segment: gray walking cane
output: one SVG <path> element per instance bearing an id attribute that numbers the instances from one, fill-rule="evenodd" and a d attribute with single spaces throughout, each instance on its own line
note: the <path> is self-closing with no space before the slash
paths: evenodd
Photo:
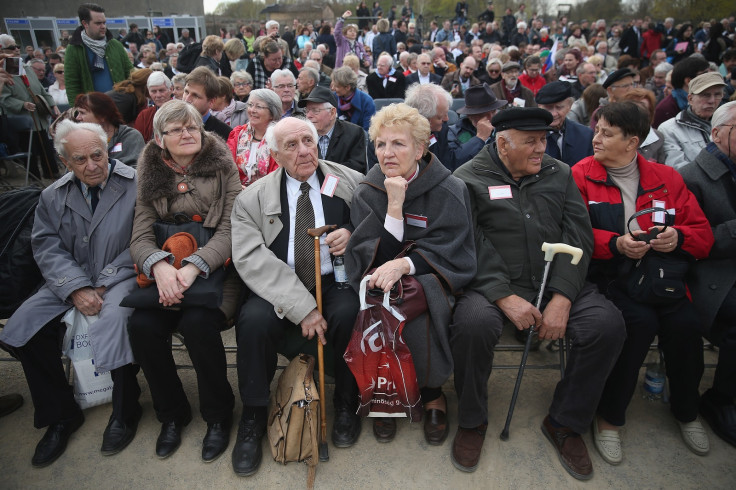
<path id="1" fill-rule="evenodd" d="M 577 265 L 582 258 L 583 252 L 580 248 L 575 247 L 562 243 L 551 243 L 543 242 L 541 249 L 545 254 L 544 259 L 546 263 L 536 305 L 537 310 L 540 309 L 550 267 L 555 255 L 559 253 L 564 253 L 572 256 L 571 261 L 571 265 Z M 499 437 L 505 441 L 509 439 L 509 429 L 520 387 L 529 351 L 532 343 L 535 326 L 532 324 L 529 330 L 512 397 L 504 428 Z M 564 342 L 560 340 L 561 357 Z"/>
<path id="2" fill-rule="evenodd" d="M 324 462 L 329 460 L 329 455 L 327 441 L 327 436 L 325 388 L 324 359 L 323 345 L 317 338 L 318 352 L 319 384 L 320 400 L 320 422 L 321 426 L 319 448 L 319 461 Z M 315 257 L 316 300 L 319 313 L 323 315 L 322 298 L 321 275 L 320 236 L 327 232 L 336 229 L 337 225 L 326 225 L 319 228 L 313 229 L 308 229 L 307 233 L 314 238 Z"/>

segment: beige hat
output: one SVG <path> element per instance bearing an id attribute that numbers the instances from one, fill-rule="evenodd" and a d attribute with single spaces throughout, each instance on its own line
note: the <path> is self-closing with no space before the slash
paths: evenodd
<path id="1" fill-rule="evenodd" d="M 719 86 L 724 86 L 726 85 L 722 76 L 717 72 L 709 72 L 700 75 L 692 79 L 689 84 L 689 94 L 699 94 L 710 87 Z"/>

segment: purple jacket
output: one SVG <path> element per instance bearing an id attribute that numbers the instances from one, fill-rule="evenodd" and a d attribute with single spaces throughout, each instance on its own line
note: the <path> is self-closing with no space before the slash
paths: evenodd
<path id="1" fill-rule="evenodd" d="M 340 68 L 343 64 L 343 60 L 345 55 L 351 52 L 350 48 L 350 44 L 347 38 L 343 34 L 344 17 L 339 17 L 335 25 L 334 36 L 337 48 L 336 49 L 335 68 Z M 371 62 L 371 58 L 367 54 L 364 49 L 363 44 L 356 39 L 355 44 L 355 53 L 361 61 Z"/>

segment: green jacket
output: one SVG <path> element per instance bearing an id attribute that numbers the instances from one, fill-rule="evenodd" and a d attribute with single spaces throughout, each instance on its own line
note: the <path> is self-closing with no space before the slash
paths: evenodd
<path id="1" fill-rule="evenodd" d="M 65 60 L 65 71 L 66 91 L 69 103 L 73 107 L 76 96 L 81 93 L 86 93 L 94 91 L 92 77 L 89 67 L 86 50 L 81 38 L 82 27 L 78 27 L 72 37 L 70 44 L 66 49 Z M 120 42 L 112 38 L 112 34 L 107 30 L 107 37 L 108 41 L 105 54 L 105 58 L 110 69 L 112 80 L 116 83 L 129 78 L 133 66 L 124 47 Z"/>
<path id="2" fill-rule="evenodd" d="M 577 266 L 572 266 L 568 256 L 559 256 L 551 266 L 546 291 L 548 297 L 554 292 L 562 294 L 571 300 L 575 299 L 584 284 L 593 248 L 593 235 L 588 213 L 571 173 L 570 167 L 545 154 L 539 173 L 522 178 L 519 182 L 513 180 L 498 157 L 494 144 L 485 146 L 477 156 L 457 169 L 454 174 L 466 183 L 469 191 L 475 232 L 478 267 L 476 276 L 468 287 L 479 291 L 491 302 L 515 294 L 533 303 L 541 283 L 545 262 L 541 246 L 543 242 L 562 242 L 584 250 L 583 258 Z M 505 188 L 498 189 L 491 200 L 490 186 L 507 186 L 511 193 L 511 198 L 501 198 Z"/>
<path id="3" fill-rule="evenodd" d="M 14 85 L 5 84 L 0 95 L 0 108 L 9 114 L 16 115 L 26 115 L 31 116 L 34 120 L 34 127 L 41 125 L 40 129 L 46 130 L 49 126 L 48 118 L 44 117 L 39 118 L 36 112 L 29 112 L 23 106 L 25 102 L 34 102 L 25 85 L 20 76 L 13 76 Z M 42 96 L 52 108 L 57 105 L 52 97 L 46 91 L 32 70 L 29 69 L 27 77 L 31 90 L 34 94 Z"/>

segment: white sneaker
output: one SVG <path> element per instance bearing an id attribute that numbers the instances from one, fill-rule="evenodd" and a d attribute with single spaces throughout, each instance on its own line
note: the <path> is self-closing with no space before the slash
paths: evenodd
<path id="1" fill-rule="evenodd" d="M 697 419 L 688 423 L 679 422 L 682 437 L 688 448 L 696 454 L 701 456 L 706 455 L 709 451 L 709 438 L 699 419 Z"/>
<path id="2" fill-rule="evenodd" d="M 621 463 L 623 458 L 620 435 L 618 430 L 605 430 L 599 431 L 598 424 L 598 416 L 594 416 L 593 425 L 593 437 L 596 448 L 603 459 L 611 465 L 617 465 Z"/>

